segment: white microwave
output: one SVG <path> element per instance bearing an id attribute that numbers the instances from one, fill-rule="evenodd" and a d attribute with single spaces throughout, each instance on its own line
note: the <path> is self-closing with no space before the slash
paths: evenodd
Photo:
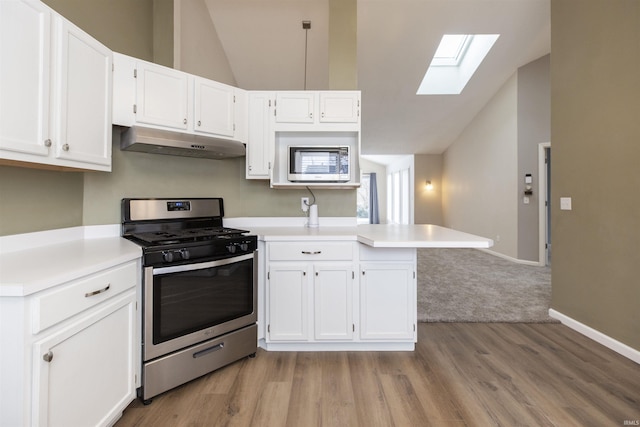
<path id="1" fill-rule="evenodd" d="M 288 146 L 288 180 L 292 182 L 347 182 L 351 180 L 350 171 L 350 153 L 349 146 Z"/>

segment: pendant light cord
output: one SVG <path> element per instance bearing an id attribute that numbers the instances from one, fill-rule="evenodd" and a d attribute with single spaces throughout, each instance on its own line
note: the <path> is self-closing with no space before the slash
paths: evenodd
<path id="1" fill-rule="evenodd" d="M 304 90 L 306 90 L 307 86 L 307 60 L 308 40 L 308 28 L 305 28 L 305 46 L 304 67 Z"/>

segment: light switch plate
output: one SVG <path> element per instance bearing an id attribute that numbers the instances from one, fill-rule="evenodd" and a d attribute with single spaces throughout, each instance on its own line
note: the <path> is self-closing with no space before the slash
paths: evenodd
<path id="1" fill-rule="evenodd" d="M 560 200 L 560 209 L 563 210 L 572 210 L 572 201 L 571 197 L 561 197 Z"/>

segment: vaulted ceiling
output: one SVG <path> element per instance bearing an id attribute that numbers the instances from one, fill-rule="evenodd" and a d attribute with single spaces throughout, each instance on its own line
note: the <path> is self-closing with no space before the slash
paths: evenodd
<path id="1" fill-rule="evenodd" d="M 438 154 L 443 152 L 506 81 L 522 66 L 550 52 L 550 0 L 357 0 L 357 89 L 362 90 L 362 154 Z M 329 89 L 329 0 L 205 0 L 213 22 L 238 85 L 245 89 L 296 90 L 306 89 Z M 416 95 L 416 91 L 442 36 L 448 34 L 500 34 L 499 39 L 460 95 Z M 302 30 L 302 20 L 312 21 L 312 30 Z"/>

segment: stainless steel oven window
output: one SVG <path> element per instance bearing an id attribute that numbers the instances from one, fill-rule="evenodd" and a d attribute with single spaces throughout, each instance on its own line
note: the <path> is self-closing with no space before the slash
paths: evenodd
<path id="1" fill-rule="evenodd" d="M 256 320 L 257 294 L 255 253 L 209 262 L 159 268 L 147 268 L 145 275 L 145 294 L 143 298 L 145 303 L 144 345 L 145 360 L 194 344 L 244 326 Z"/>

